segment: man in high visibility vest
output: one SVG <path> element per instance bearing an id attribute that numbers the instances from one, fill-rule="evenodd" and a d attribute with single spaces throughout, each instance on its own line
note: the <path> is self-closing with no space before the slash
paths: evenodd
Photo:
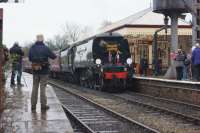
<path id="1" fill-rule="evenodd" d="M 19 46 L 18 42 L 15 42 L 13 46 L 10 50 L 10 53 L 12 65 L 12 69 L 11 82 L 11 86 L 14 86 L 15 84 L 15 77 L 17 73 L 17 85 L 21 86 L 23 84 L 21 84 L 22 68 L 22 57 L 24 56 L 24 52 L 23 52 L 21 47 Z"/>

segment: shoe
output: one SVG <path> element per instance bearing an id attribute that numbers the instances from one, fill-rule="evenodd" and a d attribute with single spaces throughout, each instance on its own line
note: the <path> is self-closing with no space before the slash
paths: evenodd
<path id="1" fill-rule="evenodd" d="M 23 87 L 24 85 L 20 83 L 17 83 L 17 86 Z"/>
<path id="2" fill-rule="evenodd" d="M 11 83 L 10 86 L 11 87 L 15 87 L 16 84 L 15 83 Z"/>
<path id="3" fill-rule="evenodd" d="M 32 106 L 31 109 L 33 111 L 37 110 L 36 109 L 36 106 Z"/>
<path id="4" fill-rule="evenodd" d="M 47 105 L 43 106 L 41 106 L 41 110 L 47 110 L 51 108 Z"/>

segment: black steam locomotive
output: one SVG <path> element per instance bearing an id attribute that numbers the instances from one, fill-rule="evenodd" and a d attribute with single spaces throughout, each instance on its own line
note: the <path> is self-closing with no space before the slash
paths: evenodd
<path id="1" fill-rule="evenodd" d="M 134 71 L 133 70 L 132 61 L 127 40 L 123 38 L 120 34 L 112 33 L 107 33 L 103 34 L 97 35 L 79 42 L 73 44 L 68 48 L 61 51 L 60 56 L 60 70 L 56 69 L 56 73 L 54 68 L 51 72 L 54 77 L 61 77 L 67 80 L 86 87 L 99 89 L 100 90 L 108 90 L 112 89 L 119 90 L 117 89 L 123 90 L 127 88 L 129 80 L 130 81 Z M 51 66 L 56 66 L 55 63 Z"/>

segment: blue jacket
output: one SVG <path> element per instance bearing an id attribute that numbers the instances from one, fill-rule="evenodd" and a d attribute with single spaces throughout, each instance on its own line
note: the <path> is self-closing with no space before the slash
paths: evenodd
<path id="1" fill-rule="evenodd" d="M 29 53 L 29 61 L 33 62 L 34 63 L 46 63 L 48 64 L 41 68 L 43 69 L 39 71 L 33 71 L 34 74 L 48 74 L 49 70 L 49 65 L 48 60 L 49 58 L 54 59 L 56 58 L 56 55 L 42 42 L 37 42 L 30 48 Z"/>
<path id="2" fill-rule="evenodd" d="M 192 64 L 195 65 L 199 65 L 200 63 L 200 48 L 195 48 L 192 53 L 192 57 L 191 58 L 192 60 Z"/>

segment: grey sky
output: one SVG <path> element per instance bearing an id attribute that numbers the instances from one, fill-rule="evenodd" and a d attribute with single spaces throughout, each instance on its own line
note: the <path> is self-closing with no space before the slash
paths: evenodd
<path id="1" fill-rule="evenodd" d="M 123 18 L 135 13 L 150 6 L 150 0 L 26 0 L 25 4 L 0 4 L 0 7 L 4 7 L 4 42 L 9 48 L 13 44 L 14 40 L 22 43 L 26 41 L 32 41 L 35 39 L 35 35 L 42 32 L 45 36 L 45 38 L 50 38 L 61 31 L 61 26 L 66 22 L 76 23 L 85 26 L 91 26 L 95 30 L 99 27 L 103 20 L 116 21 Z"/>

